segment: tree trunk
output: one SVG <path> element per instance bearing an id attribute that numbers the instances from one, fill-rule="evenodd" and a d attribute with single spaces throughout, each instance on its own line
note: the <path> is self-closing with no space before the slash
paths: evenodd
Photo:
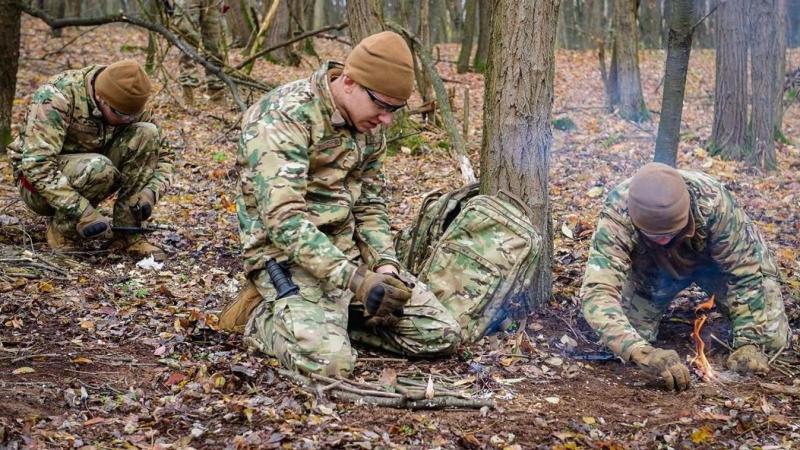
<path id="1" fill-rule="evenodd" d="M 779 64 L 779 56 L 777 0 L 750 0 L 749 16 L 751 21 L 751 55 L 752 109 L 751 124 L 753 140 L 752 145 L 752 152 L 747 160 L 749 164 L 765 170 L 771 170 L 777 167 L 774 144 L 776 102 L 779 100 L 777 96 L 776 75 Z"/>
<path id="2" fill-rule="evenodd" d="M 675 166 L 679 141 L 684 93 L 692 42 L 693 11 L 692 0 L 673 0 L 670 5 L 672 10 L 670 15 L 671 19 L 667 58 L 665 68 L 662 106 L 655 151 L 655 161 Z"/>
<path id="3" fill-rule="evenodd" d="M 381 31 L 384 29 L 381 3 L 377 0 L 347 0 L 347 19 L 349 24 L 348 28 L 351 39 L 354 46 L 364 38 L 370 35 Z"/>
<path id="4" fill-rule="evenodd" d="M 456 35 L 461 35 L 463 29 L 464 21 L 469 20 L 469 13 L 465 11 L 466 5 L 462 8 L 462 2 L 465 0 L 448 0 L 448 11 L 450 12 L 452 20 L 452 32 Z M 466 0 L 467 3 L 472 0 Z"/>
<path id="5" fill-rule="evenodd" d="M 621 117 L 634 122 L 641 122 L 649 120 L 649 114 L 644 101 L 641 85 L 638 58 L 638 37 L 636 21 L 637 0 L 615 0 L 615 10 L 614 19 L 615 25 L 612 70 L 615 74 L 614 78 L 617 84 L 615 89 L 619 97 L 617 106 Z"/>
<path id="6" fill-rule="evenodd" d="M 263 47 L 269 47 L 289 40 L 291 34 L 289 6 L 287 0 L 272 0 L 278 2 L 278 8 L 266 34 L 266 38 Z M 295 66 L 299 64 L 300 60 L 298 56 L 293 52 L 293 46 L 287 46 L 276 50 L 268 54 L 267 59 L 282 65 L 290 65 Z M 270 9 L 266 6 L 271 2 L 265 2 L 265 8 Z"/>
<path id="7" fill-rule="evenodd" d="M 464 73 L 468 71 L 472 53 L 476 20 L 477 0 L 466 0 L 466 14 L 463 29 L 461 47 L 457 64 L 457 69 L 458 73 Z"/>
<path id="8" fill-rule="evenodd" d="M 551 295 L 552 231 L 548 195 L 549 156 L 552 139 L 550 116 L 553 101 L 554 53 L 559 0 L 497 0 L 493 28 L 489 67 L 487 71 L 484 108 L 484 129 L 481 153 L 481 192 L 495 193 L 502 188 L 522 198 L 533 210 L 532 223 L 544 239 L 539 267 L 523 306 L 528 312 L 548 301 Z"/>
<path id="9" fill-rule="evenodd" d="M 230 46 L 233 48 L 242 48 L 246 46 L 250 39 L 254 29 L 255 25 L 251 12 L 250 0 L 231 0 L 226 3 L 230 6 L 230 10 L 226 14 L 225 18 L 227 22 L 228 28 L 231 32 L 231 42 Z"/>
<path id="10" fill-rule="evenodd" d="M 430 2 L 427 0 L 422 0 L 420 10 L 418 28 L 418 37 L 424 47 L 432 49 L 430 34 Z M 433 99 L 433 90 L 432 83 L 425 70 L 419 66 L 418 58 L 414 58 L 414 64 L 415 72 L 418 89 L 424 103 Z"/>
<path id="11" fill-rule="evenodd" d="M 714 48 L 713 22 L 715 18 L 715 14 L 708 15 L 714 5 L 710 0 L 694 0 L 695 6 L 695 13 L 694 22 L 697 23 L 701 18 L 706 17 L 703 21 L 699 23 L 695 29 L 694 41 L 694 45 L 699 48 Z"/>
<path id="12" fill-rule="evenodd" d="M 661 37 L 661 0 L 640 0 L 639 27 L 643 48 L 658 49 L 662 48 Z"/>
<path id="13" fill-rule="evenodd" d="M 718 6 L 716 24 L 716 70 L 714 105 L 714 119 L 709 150 L 712 155 L 719 155 L 725 159 L 740 160 L 747 154 L 747 111 L 748 107 L 747 84 L 747 58 L 748 50 L 747 15 L 746 0 L 730 0 Z"/>
<path id="14" fill-rule="evenodd" d="M 787 28 L 786 27 L 787 21 L 786 0 L 776 0 L 776 5 L 778 17 L 777 24 L 777 33 L 778 45 L 777 54 L 778 60 L 777 69 L 775 73 L 776 77 L 775 84 L 776 89 L 775 112 L 775 136 L 783 138 L 782 127 L 784 109 L 783 106 L 783 90 L 785 81 L 786 71 Z"/>
<path id="15" fill-rule="evenodd" d="M 788 47 L 793 48 L 800 46 L 800 0 L 787 0 L 787 15 L 786 19 L 787 23 L 787 43 Z"/>
<path id="16" fill-rule="evenodd" d="M 478 0 L 479 31 L 478 45 L 473 65 L 474 70 L 481 72 L 485 71 L 488 59 L 488 54 L 490 46 L 492 9 L 493 7 L 493 0 Z"/>
<path id="17" fill-rule="evenodd" d="M 20 33 L 20 11 L 16 4 L 16 0 L 0 0 L 0 153 L 5 153 L 5 148 L 11 141 L 11 123 L 13 103 L 15 96 L 15 92 L 19 59 Z"/>

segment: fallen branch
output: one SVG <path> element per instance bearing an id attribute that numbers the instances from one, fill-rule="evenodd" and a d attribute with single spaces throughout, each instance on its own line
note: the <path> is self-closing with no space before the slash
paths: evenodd
<path id="1" fill-rule="evenodd" d="M 305 375 L 285 369 L 278 369 L 280 374 L 303 386 L 311 389 L 319 394 L 330 392 L 331 397 L 340 400 L 377 406 L 417 410 L 422 409 L 471 408 L 494 407 L 492 400 L 466 398 L 465 394 L 452 391 L 439 387 L 434 388 L 435 396 L 431 399 L 426 399 L 424 390 L 407 387 L 418 384 L 412 380 L 398 380 L 399 384 L 394 386 L 396 393 L 382 390 L 384 385 L 341 379 L 337 379 L 317 374 Z M 326 382 L 324 385 L 316 384 L 315 381 Z"/>
<path id="2" fill-rule="evenodd" d="M 772 383 L 760 382 L 760 386 L 768 390 L 797 397 L 800 397 L 800 387 L 791 386 L 783 385 Z"/>
<path id="3" fill-rule="evenodd" d="M 412 42 L 425 70 L 431 79 L 445 126 L 451 141 L 450 154 L 458 162 L 464 184 L 470 184 L 477 181 L 474 170 L 467 154 L 466 143 L 459 129 L 456 125 L 445 86 L 433 63 L 431 53 L 416 36 L 403 27 L 395 23 L 387 22 L 387 26 L 402 34 Z"/>

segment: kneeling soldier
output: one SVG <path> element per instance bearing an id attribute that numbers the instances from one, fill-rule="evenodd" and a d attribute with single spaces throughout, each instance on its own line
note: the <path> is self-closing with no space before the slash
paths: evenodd
<path id="1" fill-rule="evenodd" d="M 47 227 L 47 242 L 54 251 L 76 250 L 79 239 L 112 238 L 111 220 L 95 209 L 100 202 L 116 192 L 117 196 L 113 212 L 114 226 L 137 227 L 150 216 L 155 204 L 170 184 L 173 170 L 171 154 L 161 151 L 158 127 L 149 121 L 145 106 L 151 91 L 150 81 L 140 65 L 132 60 L 125 60 L 106 66 L 94 65 L 82 69 L 66 71 L 50 79 L 34 93 L 28 111 L 26 124 L 19 136 L 8 148 L 21 196 L 25 204 L 37 214 L 52 217 Z M 150 255 L 161 259 L 165 256 L 162 249 L 149 243 L 141 236 L 115 236 L 111 247 L 138 257 Z"/>
<path id="2" fill-rule="evenodd" d="M 430 356 L 452 353 L 460 342 L 458 324 L 426 286 L 401 273 L 392 242 L 385 202 L 380 194 L 383 182 L 381 169 L 386 150 L 382 126 L 391 123 L 393 112 L 404 106 L 413 89 L 412 55 L 404 40 L 393 32 L 382 32 L 366 38 L 351 51 L 344 65 L 326 61 L 311 77 L 281 86 L 261 98 L 244 116 L 237 163 L 241 173 L 237 206 L 248 284 L 233 303 L 224 310 L 219 320 L 223 329 L 244 331 L 246 343 L 252 348 L 276 357 L 289 369 L 328 374 L 346 374 L 352 371 L 357 353 L 351 348 L 351 339 L 405 355 Z"/>
<path id="3" fill-rule="evenodd" d="M 763 238 L 746 214 L 735 202 L 730 192 L 718 181 L 703 173 L 680 170 L 658 163 L 649 163 L 612 191 L 606 201 L 593 237 L 581 293 L 583 314 L 605 345 L 626 361 L 630 360 L 664 380 L 670 389 L 683 390 L 690 385 L 689 372 L 675 351 L 656 348 L 648 343 L 655 340 L 661 316 L 676 294 L 694 282 L 710 294 L 714 294 L 722 308 L 728 312 L 732 325 L 734 351 L 727 360 L 727 367 L 741 373 L 762 373 L 768 371 L 768 361 L 764 351 L 776 351 L 788 343 L 789 327 L 778 280 L 778 269 Z"/>

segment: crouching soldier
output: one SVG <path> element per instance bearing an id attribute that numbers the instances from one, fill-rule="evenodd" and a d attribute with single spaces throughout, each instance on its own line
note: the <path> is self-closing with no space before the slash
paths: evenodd
<path id="1" fill-rule="evenodd" d="M 404 355 L 433 356 L 452 353 L 460 342 L 458 324 L 424 284 L 402 271 L 395 255 L 385 202 L 381 196 L 383 180 L 381 169 L 386 152 L 383 126 L 391 123 L 393 112 L 405 105 L 414 85 L 412 56 L 404 40 L 393 32 L 384 32 L 367 37 L 352 50 L 344 64 L 325 62 L 311 77 L 280 86 L 260 99 L 244 116 L 237 163 L 241 174 L 237 207 L 247 284 L 235 301 L 224 309 L 219 320 L 222 329 L 243 330 L 247 346 L 278 358 L 285 367 L 306 372 L 343 375 L 352 372 L 356 356 L 351 339 Z"/>
<path id="2" fill-rule="evenodd" d="M 159 259 L 165 256 L 162 249 L 148 242 L 141 236 L 112 236 L 112 220 L 95 209 L 100 202 L 116 192 L 117 196 L 113 211 L 114 226 L 137 227 L 150 216 L 156 203 L 170 184 L 173 170 L 171 155 L 160 148 L 158 127 L 149 121 L 145 106 L 151 91 L 150 81 L 138 63 L 132 60 L 125 60 L 106 66 L 95 65 L 80 69 L 67 71 L 55 76 L 35 91 L 28 110 L 26 123 L 17 139 L 8 147 L 22 201 L 37 214 L 50 217 L 46 234 L 48 245 L 55 251 L 75 251 L 81 239 L 114 238 L 110 247 L 137 257 L 151 255 Z"/>
<path id="3" fill-rule="evenodd" d="M 680 170 L 658 163 L 649 163 L 613 190 L 607 198 L 593 237 L 581 291 L 583 314 L 605 345 L 626 361 L 632 361 L 647 371 L 662 378 L 669 389 L 682 390 L 690 385 L 689 371 L 675 351 L 652 347 L 661 317 L 673 298 L 694 281 L 709 294 L 714 294 L 722 310 L 726 310 L 732 324 L 732 351 L 727 360 L 727 367 L 742 374 L 767 372 L 769 368 L 765 351 L 777 351 L 788 343 L 790 331 L 778 280 L 778 270 L 764 239 L 746 214 L 735 202 L 730 192 L 718 181 L 703 173 Z"/>

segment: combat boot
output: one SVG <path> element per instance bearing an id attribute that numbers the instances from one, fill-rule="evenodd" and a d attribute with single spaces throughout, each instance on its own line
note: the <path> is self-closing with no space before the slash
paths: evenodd
<path id="1" fill-rule="evenodd" d="M 52 221 L 47 225 L 46 238 L 48 245 L 54 252 L 61 253 L 78 251 L 80 248 L 78 242 L 68 237 L 58 230 L 57 226 Z"/>
<path id="2" fill-rule="evenodd" d="M 263 299 L 256 287 L 250 280 L 247 280 L 245 285 L 234 300 L 226 306 L 219 315 L 219 329 L 234 333 L 243 333 L 245 326 L 251 315 L 253 310 L 260 304 Z"/>
<path id="3" fill-rule="evenodd" d="M 189 86 L 182 86 L 182 91 L 184 102 L 187 107 L 193 107 L 194 105 L 194 91 L 193 87 Z"/>
<path id="4" fill-rule="evenodd" d="M 108 249 L 113 252 L 123 252 L 134 258 L 143 258 L 151 256 L 157 261 L 164 261 L 168 255 L 162 248 L 149 242 L 142 236 L 120 236 L 113 239 Z"/>

